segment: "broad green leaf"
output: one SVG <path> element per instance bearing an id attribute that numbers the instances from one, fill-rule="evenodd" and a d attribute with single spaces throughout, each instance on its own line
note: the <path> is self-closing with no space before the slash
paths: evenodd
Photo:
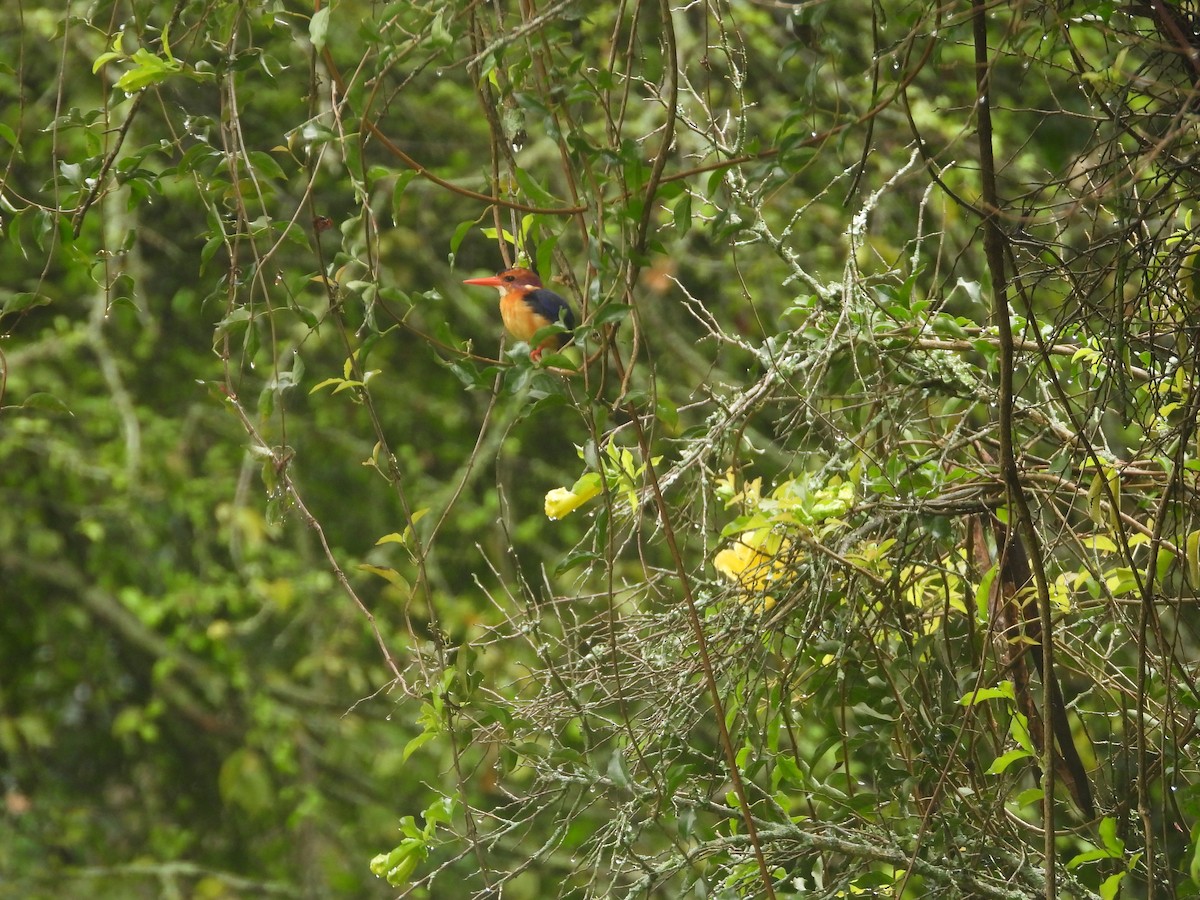
<path id="1" fill-rule="evenodd" d="M 995 759 L 986 771 L 986 774 L 996 775 L 1001 774 L 1014 762 L 1033 756 L 1029 751 L 1019 748 L 1015 748 L 1003 754 Z"/>
<path id="2" fill-rule="evenodd" d="M 1015 699 L 1015 691 L 1011 682 L 1005 681 L 994 687 L 984 688 L 972 691 L 965 695 L 958 701 L 960 705 L 967 706 L 973 705 L 982 701 L 993 699 L 1003 699 L 1011 701 Z"/>
<path id="3" fill-rule="evenodd" d="M 309 28 L 310 39 L 314 47 L 319 51 L 325 49 L 331 12 L 331 7 L 327 5 L 316 12 L 311 18 Z"/>

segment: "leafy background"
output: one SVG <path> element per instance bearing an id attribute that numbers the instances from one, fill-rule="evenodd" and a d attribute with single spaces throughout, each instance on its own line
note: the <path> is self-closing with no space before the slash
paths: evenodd
<path id="1" fill-rule="evenodd" d="M 47 4 L 19 0 L 0 39 L 0 272 L 0 599 L 0 894 L 23 897 L 458 896 L 1196 896 L 1196 589 L 1200 576 L 1197 510 L 1196 39 L 1191 3 L 954 4 L 705 2 L 392 3 L 195 0 Z M 574 347 L 539 364 L 501 335 L 495 300 L 459 283 L 520 259 L 582 313 Z M 1065 726 L 1052 754 L 1039 719 Z M 1070 778 L 1073 745 L 1090 798 Z M 1018 544 L 1031 571 L 1013 576 Z"/>

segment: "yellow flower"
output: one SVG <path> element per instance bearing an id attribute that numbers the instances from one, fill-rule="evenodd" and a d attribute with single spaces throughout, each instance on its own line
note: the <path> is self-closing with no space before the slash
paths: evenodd
<path id="1" fill-rule="evenodd" d="M 588 473 L 579 479 L 571 489 L 561 488 L 554 488 L 546 494 L 544 504 L 545 515 L 552 521 L 563 518 L 597 495 L 601 492 L 601 481 L 598 473 Z"/>
<path id="2" fill-rule="evenodd" d="M 759 594 L 782 576 L 785 567 L 780 558 L 790 548 L 790 542 L 766 528 L 743 532 L 731 545 L 716 554 L 713 563 L 716 570 L 730 580 L 737 583 L 745 592 Z M 773 597 L 767 596 L 762 599 L 761 607 L 763 611 L 771 609 L 776 602 Z"/>

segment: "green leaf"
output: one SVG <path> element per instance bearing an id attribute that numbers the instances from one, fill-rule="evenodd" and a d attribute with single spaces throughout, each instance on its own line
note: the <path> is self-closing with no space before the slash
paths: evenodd
<path id="1" fill-rule="evenodd" d="M 333 385 L 342 385 L 345 383 L 345 379 L 334 377 L 330 377 L 318 383 L 311 388 L 309 392 L 310 395 L 314 394 L 326 387 Z"/>
<path id="2" fill-rule="evenodd" d="M 448 824 L 452 822 L 457 803 L 452 797 L 440 797 L 428 806 L 424 812 L 427 836 L 432 837 L 433 827 L 439 824 Z"/>
<path id="3" fill-rule="evenodd" d="M 268 153 L 260 150 L 254 150 L 247 154 L 250 161 L 258 171 L 259 175 L 286 181 L 287 176 L 277 160 Z"/>
<path id="4" fill-rule="evenodd" d="M 550 193 L 540 185 L 526 172 L 520 168 L 514 168 L 513 173 L 518 184 L 533 203 L 540 206 L 550 207 L 563 205 L 561 201 Z"/>
<path id="5" fill-rule="evenodd" d="M 456 227 L 450 241 L 450 248 L 449 252 L 451 263 L 457 254 L 463 240 L 468 233 L 477 223 L 479 219 L 473 219 L 459 223 Z"/>
<path id="6" fill-rule="evenodd" d="M 73 415 L 70 409 L 61 399 L 47 392 L 36 392 L 27 396 L 24 401 L 20 404 L 20 408 L 27 410 L 38 410 Z"/>
<path id="7" fill-rule="evenodd" d="M 1098 829 L 1098 834 L 1101 839 L 1103 846 L 1116 856 L 1122 856 L 1125 851 L 1125 843 L 1118 835 L 1118 824 L 1116 819 L 1109 816 L 1104 816 L 1099 824 Z"/>
<path id="8" fill-rule="evenodd" d="M 667 398 L 661 395 L 656 398 L 656 416 L 663 425 L 667 433 L 672 436 L 677 436 L 679 431 L 679 417 L 677 407 Z"/>
<path id="9" fill-rule="evenodd" d="M 310 39 L 314 47 L 319 51 L 323 50 L 326 45 L 331 10 L 331 6 L 324 6 L 311 17 L 309 29 Z"/>
<path id="10" fill-rule="evenodd" d="M 1033 754 L 1026 750 L 1020 748 L 1016 748 L 1007 752 L 996 758 L 986 771 L 986 774 L 990 774 L 994 775 L 1001 774 L 1013 763 L 1021 759 L 1032 757 Z"/>
<path id="11" fill-rule="evenodd" d="M 556 576 L 560 576 L 580 565 L 592 563 L 602 559 L 602 556 L 590 550 L 578 550 L 567 555 L 555 566 L 554 573 Z"/>
<path id="12" fill-rule="evenodd" d="M 4 304 L 3 313 L 7 314 L 19 312 L 28 309 L 48 305 L 52 302 L 47 295 L 35 292 L 17 292 L 9 296 Z"/>
<path id="13" fill-rule="evenodd" d="M 619 749 L 611 754 L 607 770 L 607 775 L 618 788 L 627 789 L 631 784 L 631 780 L 623 757 Z"/>
<path id="14" fill-rule="evenodd" d="M 884 722 L 891 722 L 895 721 L 895 716 L 889 714 L 875 709 L 863 701 L 852 706 L 851 709 L 857 716 Z"/>
<path id="15" fill-rule="evenodd" d="M 1100 885 L 1099 892 L 1102 900 L 1114 900 L 1119 895 L 1121 883 L 1128 873 L 1123 871 L 1114 874 L 1105 879 Z"/>
<path id="16" fill-rule="evenodd" d="M 402 752 L 402 761 L 406 762 L 413 753 L 432 740 L 437 737 L 437 733 L 433 731 L 424 731 L 407 742 Z"/>
<path id="17" fill-rule="evenodd" d="M 615 302 L 606 304 L 598 310 L 593 316 L 591 323 L 596 327 L 620 322 L 629 316 L 632 311 L 632 306 Z"/>
<path id="18" fill-rule="evenodd" d="M 1019 793 L 1016 798 L 1016 802 L 1019 807 L 1024 807 L 1035 803 L 1039 803 L 1043 800 L 1044 796 L 1042 788 L 1029 788 Z"/>
<path id="19" fill-rule="evenodd" d="M 223 235 L 217 234 L 210 238 L 205 244 L 201 250 L 200 256 L 201 264 L 201 271 L 205 269 L 218 249 L 220 249 L 225 243 Z"/>
<path id="20" fill-rule="evenodd" d="M 684 192 L 675 204 L 672 212 L 674 225 L 679 232 L 681 236 L 685 234 L 690 230 L 692 223 L 692 198 L 690 192 Z"/>
<path id="21" fill-rule="evenodd" d="M 407 188 L 418 175 L 417 170 L 407 169 L 398 172 L 392 192 L 392 214 L 394 224 L 398 227 L 402 225 L 401 217 L 402 199 Z"/>
<path id="22" fill-rule="evenodd" d="M 119 89 L 131 94 L 160 83 L 182 71 L 181 63 L 172 58 L 162 58 L 143 48 L 139 48 L 129 59 L 134 64 L 134 68 L 124 74 L 117 80 L 116 85 Z"/>
<path id="23" fill-rule="evenodd" d="M 969 692 L 958 701 L 959 705 L 970 706 L 982 701 L 993 699 L 1015 700 L 1015 691 L 1012 683 L 1005 681 L 995 687 L 983 688 Z"/>
<path id="24" fill-rule="evenodd" d="M 551 235 L 540 241 L 537 250 L 536 271 L 545 278 L 551 270 L 554 250 L 558 242 L 558 235 Z"/>
<path id="25" fill-rule="evenodd" d="M 988 621 L 990 612 L 990 601 L 993 583 L 997 575 L 998 566 L 994 563 L 982 577 L 975 593 L 975 604 L 979 618 L 984 622 Z"/>
<path id="26" fill-rule="evenodd" d="M 117 51 L 109 51 L 99 55 L 94 61 L 92 68 L 92 73 L 96 74 L 103 66 L 112 61 L 125 58 L 125 53 Z"/>
<path id="27" fill-rule="evenodd" d="M 1009 734 L 1017 743 L 1030 756 L 1034 755 L 1035 751 L 1029 730 L 1027 717 L 1021 713 L 1013 713 L 1009 723 Z"/>
<path id="28" fill-rule="evenodd" d="M 1200 886 L 1200 821 L 1192 826 L 1191 831 L 1192 852 L 1189 864 L 1189 877 L 1195 885 Z"/>
<path id="29" fill-rule="evenodd" d="M 1069 870 L 1076 868 L 1087 863 L 1114 858 L 1114 854 L 1105 849 L 1099 848 L 1094 848 L 1075 855 L 1065 866 Z M 1120 854 L 1115 854 L 1118 859 Z"/>
<path id="30" fill-rule="evenodd" d="M 783 782 L 799 788 L 805 787 L 807 783 L 805 776 L 792 757 L 781 754 L 773 758 L 774 768 L 772 774 L 773 787 L 778 787 Z"/>

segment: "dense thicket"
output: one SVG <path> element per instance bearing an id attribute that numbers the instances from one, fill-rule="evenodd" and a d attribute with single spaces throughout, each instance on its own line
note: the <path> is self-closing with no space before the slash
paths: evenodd
<path id="1" fill-rule="evenodd" d="M 133 0 L 49 5 L 21 0 L 0 40 L 0 600 L 0 894 L 18 896 L 838 897 L 1196 896 L 1199 797 L 1196 600 L 1200 578 L 1196 147 L 1199 30 L 1191 3 L 597 2 L 342 2 L 306 7 L 281 0 Z M 495 302 L 459 282 L 518 262 L 532 267 L 581 314 L 571 349 L 540 359 L 503 334 Z"/>

